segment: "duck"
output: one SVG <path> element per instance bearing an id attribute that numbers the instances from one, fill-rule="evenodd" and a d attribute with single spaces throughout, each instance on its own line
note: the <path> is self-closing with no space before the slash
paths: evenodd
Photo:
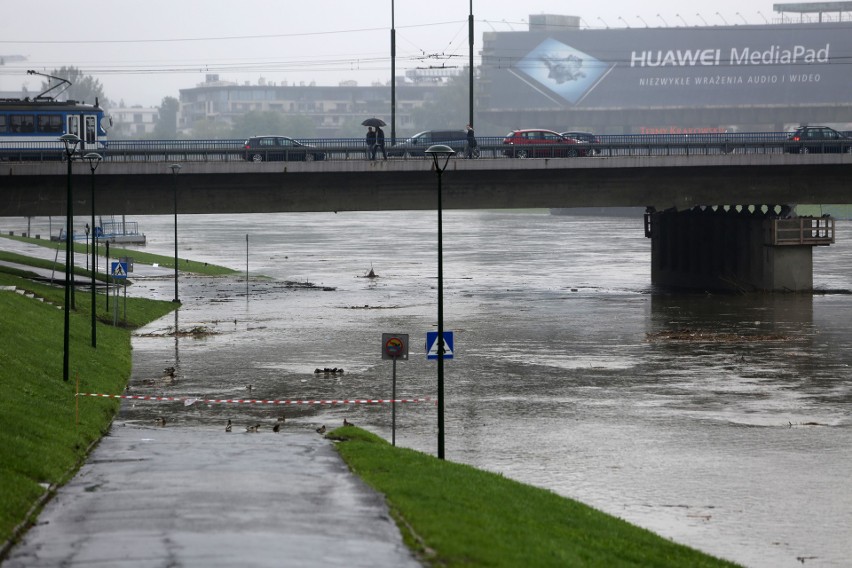
<path id="1" fill-rule="evenodd" d="M 225 429 L 225 432 L 231 432 L 232 430 L 232 423 L 230 419 L 228 419 Z"/>
<path id="2" fill-rule="evenodd" d="M 258 425 L 250 425 L 246 427 L 246 432 L 249 433 L 253 433 L 257 432 Z"/>
<path id="3" fill-rule="evenodd" d="M 273 432 L 278 433 L 280 430 L 281 422 L 278 422 L 272 426 L 274 427 L 272 428 Z"/>
<path id="4" fill-rule="evenodd" d="M 320 434 L 324 434 L 326 431 L 326 427 L 327 426 L 323 425 L 322 426 L 316 429 L 316 432 Z"/>
<path id="5" fill-rule="evenodd" d="M 354 424 L 350 422 L 346 419 L 344 417 L 344 419 L 343 423 L 344 427 L 349 426 L 354 426 Z"/>
<path id="6" fill-rule="evenodd" d="M 163 417 L 159 417 L 157 420 L 157 425 L 161 427 L 164 427 L 166 424 L 166 419 Z"/>
<path id="7" fill-rule="evenodd" d="M 174 378 L 176 374 L 176 368 L 172 366 L 173 367 L 168 367 L 164 369 L 163 374 L 164 376 L 168 376 L 172 378 Z"/>

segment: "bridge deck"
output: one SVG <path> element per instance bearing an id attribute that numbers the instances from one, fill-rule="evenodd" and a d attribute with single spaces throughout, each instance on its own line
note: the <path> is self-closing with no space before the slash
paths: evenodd
<path id="1" fill-rule="evenodd" d="M 445 209 L 652 206 L 658 210 L 691 208 L 697 205 L 745 204 L 809 204 L 849 202 L 852 173 L 852 154 L 729 154 L 686 156 L 643 156 L 509 160 L 474 160 L 452 159 L 444 175 Z M 176 178 L 165 162 L 103 162 L 94 175 L 98 214 L 172 214 L 176 189 L 180 213 L 247 213 L 260 212 L 433 209 L 436 205 L 436 176 L 426 159 L 417 160 L 300 162 L 185 162 Z M 67 189 L 67 164 L 57 162 L 0 163 L 0 216 L 65 215 Z M 74 164 L 73 171 L 75 214 L 89 214 L 92 177 L 87 163 Z"/>

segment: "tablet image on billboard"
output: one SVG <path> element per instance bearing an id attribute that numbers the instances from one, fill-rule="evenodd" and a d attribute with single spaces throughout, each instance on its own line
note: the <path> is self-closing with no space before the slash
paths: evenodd
<path id="1" fill-rule="evenodd" d="M 566 101 L 572 104 L 580 102 L 609 71 L 613 67 L 592 56 L 549 37 L 517 62 L 512 70 L 515 75 L 547 97 L 562 104 Z"/>

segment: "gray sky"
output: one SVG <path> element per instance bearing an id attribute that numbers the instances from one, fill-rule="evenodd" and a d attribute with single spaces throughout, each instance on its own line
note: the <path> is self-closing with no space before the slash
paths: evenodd
<path id="1" fill-rule="evenodd" d="M 37 91 L 43 79 L 26 76 L 26 68 L 47 71 L 64 66 L 76 66 L 101 81 L 108 98 L 131 105 L 157 106 L 165 96 L 179 97 L 179 89 L 197 86 L 208 73 L 218 73 L 222 80 L 257 83 L 260 77 L 277 83 L 335 85 L 344 80 L 354 80 L 363 85 L 390 80 L 390 49 L 391 1 L 323 0 L 302 1 L 256 0 L 246 3 L 216 0 L 119 0 L 84 4 L 54 0 L 15 2 L 5 1 L 0 27 L 0 56 L 26 55 L 27 62 L 8 62 L 0 68 L 0 90 L 13 90 L 24 84 Z M 649 27 L 693 25 L 762 24 L 777 17 L 771 1 L 757 0 L 651 0 L 638 7 L 635 0 L 610 0 L 604 3 L 557 0 L 473 0 L 476 54 L 481 48 L 482 31 L 526 31 L 529 14 L 563 14 L 581 16 L 583 28 Z M 398 76 L 408 69 L 433 65 L 464 65 L 468 59 L 467 20 L 471 2 L 462 0 L 394 0 Z"/>

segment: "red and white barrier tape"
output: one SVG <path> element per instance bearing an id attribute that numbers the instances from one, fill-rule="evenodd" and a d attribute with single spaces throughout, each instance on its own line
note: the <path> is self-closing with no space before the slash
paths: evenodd
<path id="1" fill-rule="evenodd" d="M 206 399 L 187 397 L 164 397 L 141 395 L 123 395 L 88 393 L 77 393 L 76 396 L 83 396 L 137 400 L 173 402 L 183 402 L 186 407 L 196 403 L 217 404 L 255 404 L 278 405 L 327 405 L 350 404 L 374 404 L 409 403 L 432 402 L 431 398 L 395 399 L 360 399 L 296 400 L 268 400 L 246 399 Z"/>

